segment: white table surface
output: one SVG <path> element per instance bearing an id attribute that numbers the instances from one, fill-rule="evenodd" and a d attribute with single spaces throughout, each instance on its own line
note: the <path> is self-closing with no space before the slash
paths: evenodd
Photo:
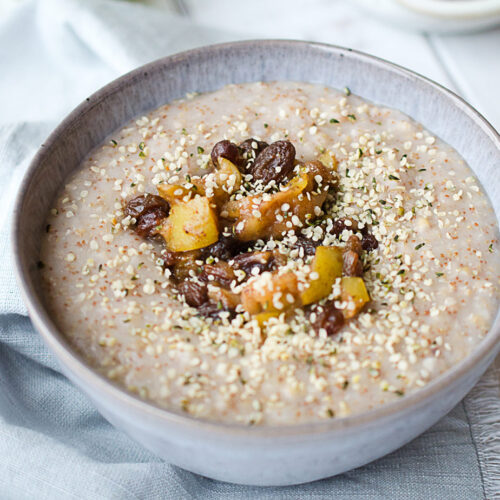
<path id="1" fill-rule="evenodd" d="M 289 38 L 331 43 L 367 52 L 409 68 L 440 83 L 459 94 L 479 110 L 492 124 L 496 129 L 500 131 L 500 100 L 498 93 L 500 86 L 500 27 L 489 31 L 464 35 L 441 36 L 416 32 L 405 26 L 394 26 L 383 22 L 364 10 L 352 0 L 134 0 L 139 3 L 149 4 L 182 14 L 202 25 L 235 33 L 235 39 L 250 38 Z M 26 0 L 0 0 L 0 21 L 5 18 L 11 9 Z"/>
<path id="2" fill-rule="evenodd" d="M 402 26 L 397 27 L 381 22 L 349 0 L 190 0 L 176 0 L 179 10 L 200 24 L 216 28 L 233 31 L 239 39 L 244 31 L 251 37 L 288 38 L 304 39 L 330 43 L 348 47 L 370 53 L 409 68 L 440 83 L 461 95 L 473 105 L 499 130 L 500 126 L 500 99 L 497 94 L 500 89 L 500 28 L 485 32 L 467 35 L 443 36 L 430 35 L 414 32 Z M 161 4 L 163 0 L 155 0 Z"/>

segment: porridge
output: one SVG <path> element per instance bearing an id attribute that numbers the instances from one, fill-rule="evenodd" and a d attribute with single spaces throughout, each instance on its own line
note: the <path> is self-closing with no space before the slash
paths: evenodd
<path id="1" fill-rule="evenodd" d="M 251 425 L 293 424 L 340 417 L 369 410 L 418 390 L 469 354 L 488 332 L 499 304 L 498 228 L 492 207 L 465 161 L 451 148 L 402 113 L 366 102 L 346 90 L 340 92 L 323 86 L 291 82 L 232 84 L 212 93 L 188 96 L 159 108 L 118 130 L 88 157 L 63 188 L 48 217 L 39 263 L 50 311 L 75 348 L 96 369 L 130 391 L 162 407 L 207 419 Z"/>

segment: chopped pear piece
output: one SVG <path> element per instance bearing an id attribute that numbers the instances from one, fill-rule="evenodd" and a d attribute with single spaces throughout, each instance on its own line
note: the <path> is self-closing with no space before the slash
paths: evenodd
<path id="1" fill-rule="evenodd" d="M 316 273 L 318 278 L 313 279 L 309 279 L 309 286 L 303 291 L 301 296 L 303 305 L 308 305 L 318 301 L 328 296 L 331 292 L 334 284 L 337 278 L 341 277 L 342 273 L 343 259 L 343 253 L 341 247 L 331 246 L 319 246 L 316 250 L 315 255 L 311 264 L 311 273 Z"/>
<path id="2" fill-rule="evenodd" d="M 193 192 L 181 185 L 171 184 L 159 184 L 157 187 L 159 195 L 168 202 L 172 205 L 180 202 L 189 200 L 193 196 Z"/>
<path id="3" fill-rule="evenodd" d="M 218 161 L 218 166 L 215 172 L 215 181 L 216 185 L 213 189 L 213 201 L 219 206 L 221 206 L 228 201 L 231 195 L 240 188 L 242 179 L 241 174 L 236 166 L 230 161 L 225 158 L 220 157 Z"/>
<path id="4" fill-rule="evenodd" d="M 254 317 L 257 321 L 260 327 L 262 327 L 272 318 L 277 317 L 282 313 L 278 312 L 265 312 L 257 314 Z"/>
<path id="5" fill-rule="evenodd" d="M 231 291 L 219 286 L 213 286 L 208 288 L 208 296 L 211 302 L 216 303 L 220 303 L 224 310 L 234 310 L 239 305 L 240 301 L 239 295 L 232 292 Z"/>
<path id="6" fill-rule="evenodd" d="M 241 303 L 244 309 L 252 315 L 263 313 L 280 313 L 289 308 L 298 306 L 300 303 L 298 296 L 297 279 L 294 273 L 290 271 L 282 274 L 266 272 L 261 275 L 255 280 L 250 282 L 243 290 L 241 294 Z"/>
<path id="7" fill-rule="evenodd" d="M 207 197 L 198 196 L 187 201 L 178 201 L 172 205 L 169 217 L 167 218 L 159 232 L 164 239 L 168 249 L 176 252 L 194 250 L 205 247 L 217 241 L 219 236 L 219 232 L 217 222 L 217 216 Z"/>
<path id="8" fill-rule="evenodd" d="M 199 177 L 193 176 L 189 183 L 192 187 L 186 187 L 182 185 L 162 184 L 158 185 L 157 189 L 161 197 L 168 201 L 171 205 L 181 201 L 186 201 L 197 194 L 201 196 L 205 196 L 219 207 L 228 201 L 231 195 L 240 188 L 242 179 L 241 174 L 238 169 L 233 163 L 226 159 L 221 157 L 219 160 L 218 166 L 214 172 L 205 177 Z"/>
<path id="9" fill-rule="evenodd" d="M 343 277 L 341 281 L 341 300 L 348 303 L 347 308 L 342 311 L 345 318 L 348 319 L 352 318 L 358 314 L 365 305 L 371 300 L 367 290 L 363 279 L 359 277 Z"/>
<path id="10" fill-rule="evenodd" d="M 315 207 L 321 207 L 327 196 L 328 189 L 335 181 L 331 171 L 319 162 L 308 162 L 301 170 L 299 174 L 294 177 L 279 191 L 273 194 L 259 194 L 228 202 L 223 208 L 223 213 L 229 218 L 234 220 L 233 224 L 236 237 L 242 241 L 251 241 L 261 238 L 265 239 L 271 237 L 281 239 L 290 228 L 287 222 L 299 227 L 307 220 L 315 217 Z"/>
<path id="11" fill-rule="evenodd" d="M 328 150 L 321 154 L 318 158 L 319 161 L 325 166 L 335 171 L 337 171 L 338 162 L 335 156 L 332 152 Z"/>

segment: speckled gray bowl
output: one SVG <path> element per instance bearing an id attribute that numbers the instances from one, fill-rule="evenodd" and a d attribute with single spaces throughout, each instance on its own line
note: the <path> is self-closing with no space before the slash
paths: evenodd
<path id="1" fill-rule="evenodd" d="M 500 214 L 500 137 L 477 112 L 456 96 L 438 85 L 411 72 L 370 56 L 338 47 L 294 41 L 250 41 L 207 47 L 165 58 L 142 67 L 111 83 L 90 97 L 67 117 L 41 148 L 28 170 L 17 200 L 13 241 L 19 281 L 32 321 L 59 362 L 64 373 L 89 396 L 103 415 L 112 423 L 164 459 L 189 470 L 214 478 L 232 482 L 260 485 L 287 485 L 327 477 L 359 466 L 391 452 L 420 434 L 448 412 L 474 385 L 500 349 L 500 321 L 498 316 L 491 331 L 470 356 L 424 388 L 395 402 L 366 413 L 309 425 L 251 428 L 207 422 L 154 406 L 135 397 L 96 373 L 74 352 L 45 309 L 37 269 L 40 241 L 44 220 L 59 187 L 89 151 L 103 141 L 106 136 L 133 117 L 190 92 L 214 90 L 228 83 L 264 80 L 296 80 L 322 83 L 338 88 L 348 87 L 355 93 L 372 101 L 399 109 L 411 116 L 458 150 L 474 170 L 495 205 L 496 213 Z"/>

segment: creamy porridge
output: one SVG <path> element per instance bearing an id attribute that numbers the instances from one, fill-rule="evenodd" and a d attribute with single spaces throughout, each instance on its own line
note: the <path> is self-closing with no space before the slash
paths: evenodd
<path id="1" fill-rule="evenodd" d="M 419 389 L 470 353 L 487 333 L 499 304 L 498 228 L 491 205 L 465 162 L 455 151 L 402 113 L 368 103 L 349 93 L 304 83 L 278 82 L 231 85 L 212 93 L 188 96 L 130 122 L 89 155 L 61 192 L 48 218 L 40 262 L 49 309 L 73 345 L 96 369 L 143 398 L 164 407 L 208 419 L 246 424 L 288 424 L 340 417 L 369 410 Z"/>

